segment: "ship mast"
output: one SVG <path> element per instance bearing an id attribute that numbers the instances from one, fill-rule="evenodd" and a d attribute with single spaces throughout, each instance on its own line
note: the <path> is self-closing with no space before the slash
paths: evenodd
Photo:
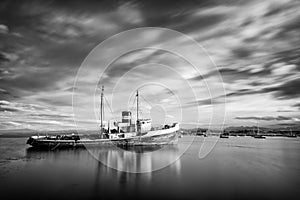
<path id="1" fill-rule="evenodd" d="M 136 93 L 137 103 L 137 109 L 136 113 L 137 111 L 136 116 L 136 131 L 138 134 L 138 122 L 139 118 L 138 114 L 139 108 L 139 98 L 138 89 Z"/>
<path id="2" fill-rule="evenodd" d="M 136 94 L 137 100 L 137 122 L 138 120 L 138 113 L 139 107 L 138 109 L 139 105 L 139 98 L 138 89 Z"/>
<path id="3" fill-rule="evenodd" d="M 257 121 L 257 135 L 259 135 L 259 121 Z"/>
<path id="4" fill-rule="evenodd" d="M 103 101 L 104 91 L 104 86 L 102 86 L 101 94 L 100 109 L 100 123 L 101 123 L 100 127 L 101 125 L 100 130 L 100 136 L 102 139 L 103 133 L 103 125 L 104 111 Z"/>

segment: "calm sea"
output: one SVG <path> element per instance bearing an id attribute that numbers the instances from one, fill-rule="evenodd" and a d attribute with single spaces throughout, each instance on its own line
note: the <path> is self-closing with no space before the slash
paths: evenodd
<path id="1" fill-rule="evenodd" d="M 91 154 L 91 150 L 81 149 L 42 151 L 37 151 L 26 145 L 26 138 L 0 138 L 0 199 L 7 199 L 300 199 L 300 138 L 283 138 L 277 137 L 262 139 L 256 139 L 249 137 L 232 137 L 228 139 L 220 139 L 210 154 L 202 160 L 198 158 L 199 148 L 203 142 L 204 137 L 198 137 L 182 156 L 179 160 L 164 168 L 147 173 L 131 173 L 119 171 L 108 167 L 96 159 L 97 155 L 103 160 L 113 163 L 122 169 L 133 167 L 138 168 L 142 166 L 153 170 L 153 166 L 166 162 L 175 156 L 193 138 L 188 136 L 181 138 L 178 145 L 165 149 L 157 159 L 139 159 L 139 154 L 129 154 L 123 151 L 109 148 L 93 149 Z"/>

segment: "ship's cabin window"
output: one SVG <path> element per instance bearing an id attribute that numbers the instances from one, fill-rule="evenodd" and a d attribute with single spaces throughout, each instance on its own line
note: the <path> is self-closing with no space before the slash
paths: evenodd
<path id="1" fill-rule="evenodd" d="M 139 124 L 147 124 L 151 123 L 151 120 L 145 120 L 141 121 L 138 121 Z"/>

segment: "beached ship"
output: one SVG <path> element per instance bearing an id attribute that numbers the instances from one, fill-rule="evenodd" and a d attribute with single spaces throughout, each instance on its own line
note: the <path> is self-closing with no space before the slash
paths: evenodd
<path id="1" fill-rule="evenodd" d="M 76 134 L 69 135 L 41 136 L 32 136 L 27 140 L 27 144 L 36 147 L 44 147 L 53 149 L 57 148 L 68 147 L 83 147 L 105 145 L 130 146 L 159 145 L 176 144 L 178 140 L 179 130 L 179 124 L 177 123 L 163 125 L 162 127 L 158 128 L 153 128 L 151 119 L 140 119 L 138 114 L 139 112 L 139 95 L 138 90 L 136 94 L 137 110 L 136 123 L 131 123 L 131 111 L 126 111 L 122 112 L 122 122 L 113 127 L 108 125 L 110 124 L 109 122 L 107 127 L 104 126 L 104 107 L 103 103 L 104 93 L 104 87 L 102 86 L 101 98 L 100 107 L 100 130 L 99 137 L 95 139 L 88 138 L 85 136 L 80 136 Z"/>

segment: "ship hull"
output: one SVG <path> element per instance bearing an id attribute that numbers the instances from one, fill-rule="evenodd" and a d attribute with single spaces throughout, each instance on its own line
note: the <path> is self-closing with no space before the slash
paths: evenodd
<path id="1" fill-rule="evenodd" d="M 94 147 L 106 145 L 127 146 L 146 146 L 174 144 L 178 143 L 178 136 L 177 132 L 168 133 L 164 134 L 147 136 L 137 136 L 129 138 L 109 139 L 91 139 L 69 140 L 52 140 L 46 139 L 39 137 L 30 137 L 26 143 L 34 147 L 54 149 L 59 148 L 75 148 Z"/>
<path id="2" fill-rule="evenodd" d="M 44 136 L 32 136 L 27 140 L 27 144 L 28 144 L 34 147 L 54 149 L 59 148 L 74 148 L 96 146 L 108 145 L 123 146 L 143 146 L 175 144 L 178 142 L 178 138 L 179 124 L 174 124 L 174 126 L 164 129 L 150 131 L 143 135 L 129 137 L 109 139 L 82 139 L 78 136 L 73 135 L 71 136 L 64 136 L 62 140 L 61 137 L 54 136 L 50 137 Z M 137 135 L 135 134 L 129 134 L 132 135 Z"/>

